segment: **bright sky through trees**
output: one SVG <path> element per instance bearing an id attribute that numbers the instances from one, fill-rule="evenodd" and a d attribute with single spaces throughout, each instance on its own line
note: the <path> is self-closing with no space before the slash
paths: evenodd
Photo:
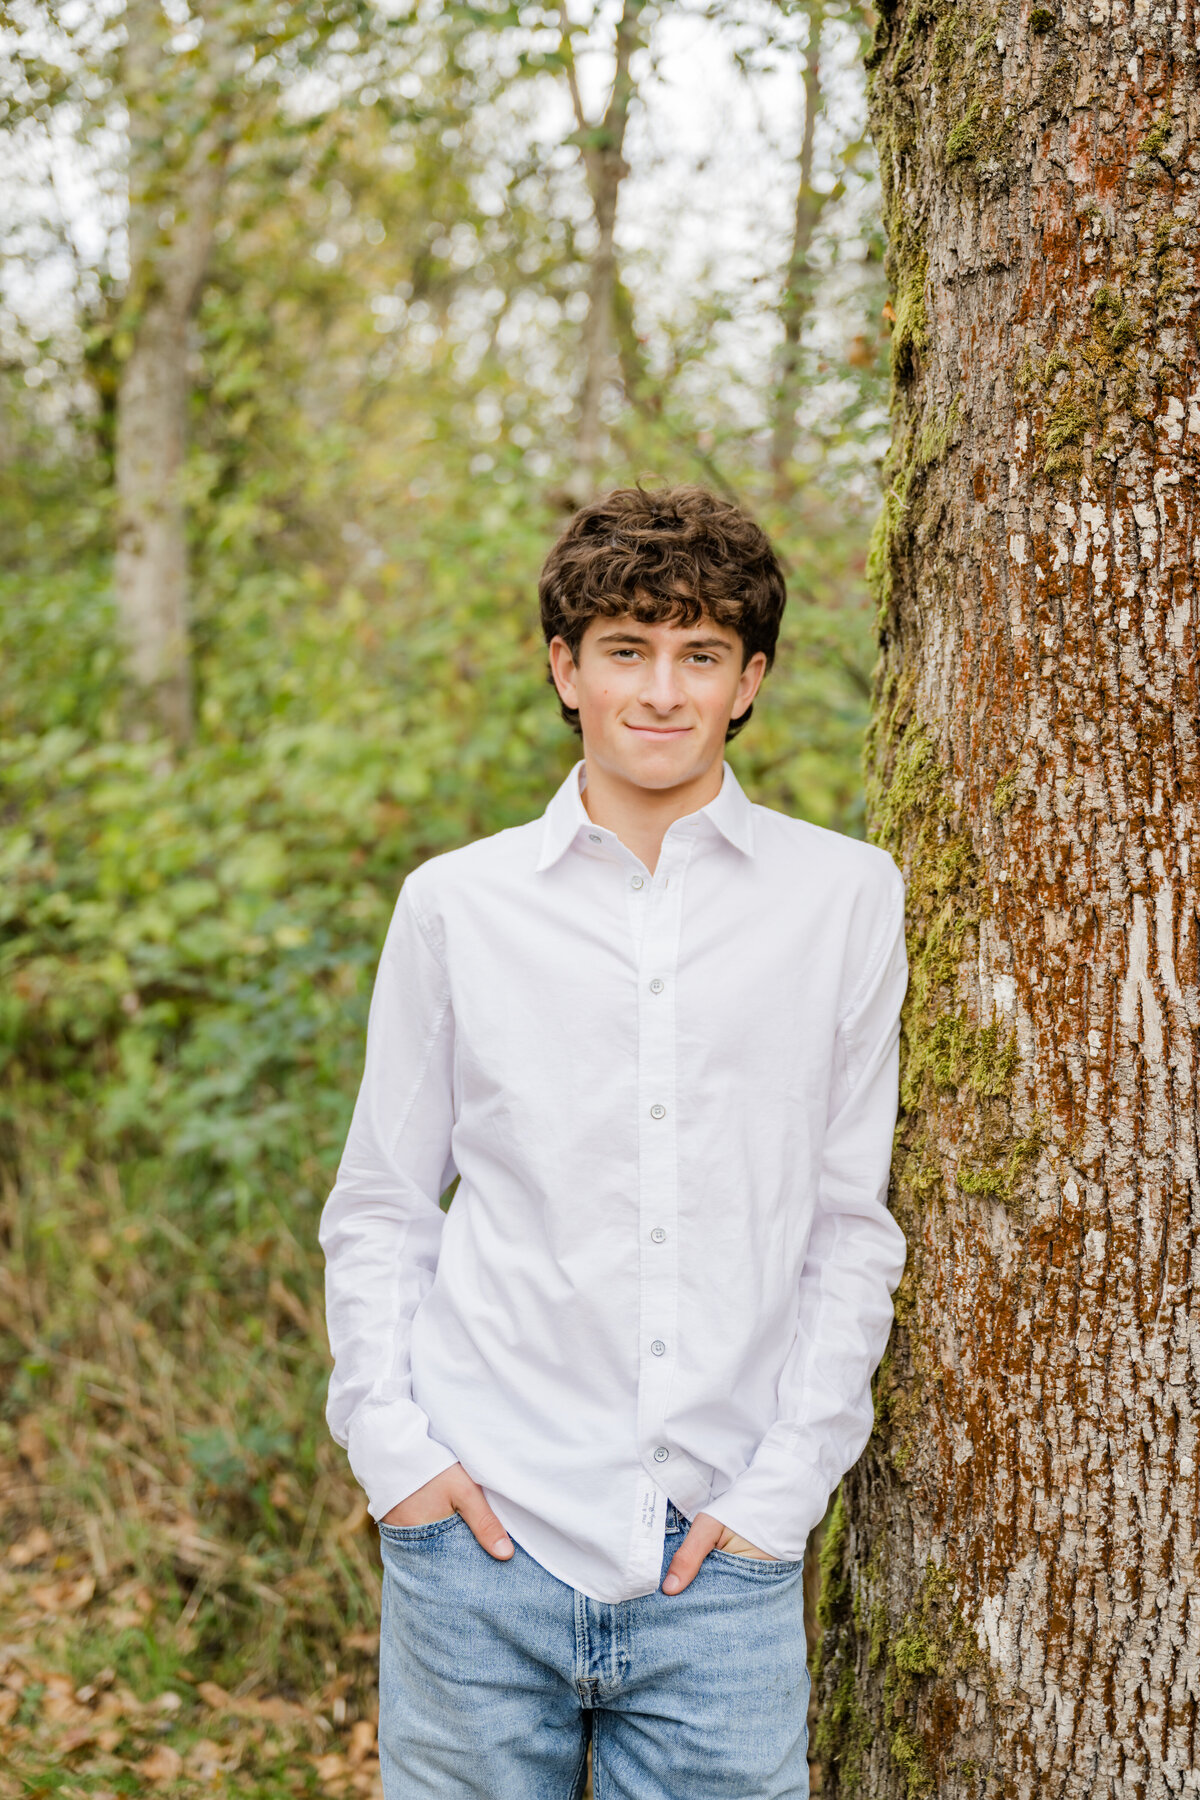
<path id="1" fill-rule="evenodd" d="M 656 19 L 650 47 L 634 58 L 638 97 L 631 120 L 617 238 L 650 355 L 667 356 L 663 333 L 705 295 L 715 317 L 707 350 L 689 369 L 690 391 L 701 409 L 715 391 L 747 428 L 758 424 L 779 336 L 778 305 L 788 246 L 803 106 L 801 55 L 811 27 L 807 10 L 750 0 L 725 10 L 667 6 Z M 0 216 L 7 253 L 0 265 L 0 345 L 38 367 L 30 345 L 52 334 L 71 342 L 75 300 L 95 293 L 98 270 L 123 280 L 126 270 L 121 169 L 123 112 L 118 102 L 80 134 L 80 108 L 69 102 L 40 120 L 26 120 L 0 140 Z M 852 20 L 827 19 L 822 64 L 824 108 L 817 125 L 817 185 L 829 189 L 840 174 L 848 190 L 826 216 L 815 258 L 827 272 L 810 327 L 810 339 L 830 365 L 846 352 L 845 300 L 857 298 L 878 199 L 872 159 L 866 150 L 845 168 L 841 153 L 861 138 L 865 114 L 859 33 Z M 556 206 L 586 234 L 587 210 L 566 87 L 553 73 L 496 90 L 489 130 L 498 152 L 495 170 L 479 172 L 480 200 L 502 210 L 505 180 L 524 157 L 537 155 L 554 186 Z M 600 105 L 611 77 L 614 0 L 593 7 L 574 5 L 571 16 L 590 25 L 578 51 L 580 85 L 589 104 Z M 292 82 L 291 103 L 299 113 L 330 105 L 341 81 L 354 90 L 363 78 L 348 56 Z M 110 46 L 119 35 L 120 6 L 81 4 L 60 9 L 88 49 Z M 10 7 L 0 42 L 12 42 L 14 24 L 39 49 L 63 44 L 40 8 L 29 1 Z M 478 49 L 515 73 L 520 49 L 551 42 L 552 32 L 513 33 L 508 45 L 482 39 Z M 415 100 L 421 93 L 420 58 L 396 83 L 401 93 Z M 883 413 L 880 407 L 867 461 L 881 450 Z M 193 42 L 181 4 L 177 45 Z M 103 84 L 95 74 L 85 84 L 96 94 Z M 863 460 L 857 442 L 848 458 Z"/>

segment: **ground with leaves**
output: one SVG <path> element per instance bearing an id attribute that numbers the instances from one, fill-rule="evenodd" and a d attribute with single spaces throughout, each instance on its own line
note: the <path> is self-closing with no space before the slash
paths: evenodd
<path id="1" fill-rule="evenodd" d="M 350 1631 L 341 1642 L 343 1668 L 301 1699 L 260 1692 L 230 1692 L 212 1680 L 198 1679 L 183 1655 L 169 1655 L 188 1641 L 187 1623 L 162 1621 L 160 1599 L 137 1577 L 110 1570 L 98 1578 L 92 1558 L 60 1549 L 45 1527 L 37 1526 L 8 1548 L 0 1593 L 0 1796 L 56 1795 L 104 1797 L 159 1792 L 177 1794 L 376 1796 L 382 1793 L 376 1756 L 374 1678 L 376 1635 Z M 180 1556 L 193 1559 L 220 1554 L 190 1518 L 175 1522 Z M 33 1498 L 36 1485 L 24 1458 L 6 1482 L 5 1502 L 18 1510 Z M 27 1450 L 37 1433 L 26 1431 Z"/>

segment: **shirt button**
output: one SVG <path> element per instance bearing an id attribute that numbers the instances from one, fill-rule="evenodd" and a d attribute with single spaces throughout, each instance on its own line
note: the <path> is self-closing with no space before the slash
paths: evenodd
<path id="1" fill-rule="evenodd" d="M 665 1354 L 666 1348 L 665 1343 L 661 1340 L 656 1339 L 651 1343 L 650 1348 L 653 1355 L 660 1357 Z"/>
<path id="2" fill-rule="evenodd" d="M 642 888 L 644 884 L 644 880 L 641 876 L 635 875 L 630 880 L 631 887 L 636 890 Z"/>
<path id="3" fill-rule="evenodd" d="M 667 1234 L 665 1228 L 657 1227 L 651 1230 L 650 1235 L 652 1241 L 658 1245 L 666 1241 Z"/>
<path id="4" fill-rule="evenodd" d="M 657 1120 L 663 1118 L 666 1113 L 666 1107 L 657 1103 L 651 1106 L 650 1111 L 651 1117 Z"/>
<path id="5" fill-rule="evenodd" d="M 602 838 L 600 834 L 594 833 L 589 833 L 588 836 L 590 841 L 594 843 L 598 843 L 602 842 Z"/>
<path id="6" fill-rule="evenodd" d="M 665 1462 L 669 1456 L 669 1450 L 663 1446 L 659 1446 L 654 1450 L 653 1455 L 654 1460 L 659 1463 Z"/>
<path id="7" fill-rule="evenodd" d="M 653 978 L 649 984 L 650 991 L 655 994 L 662 993 L 665 984 L 661 978 Z"/>

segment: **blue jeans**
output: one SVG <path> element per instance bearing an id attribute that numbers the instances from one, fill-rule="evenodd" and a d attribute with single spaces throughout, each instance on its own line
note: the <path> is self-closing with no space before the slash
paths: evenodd
<path id="1" fill-rule="evenodd" d="M 585 1787 L 588 1737 L 592 1742 L 596 1800 L 807 1800 L 807 1671 L 801 1562 L 768 1562 L 713 1552 L 684 1593 L 667 1598 L 661 1590 L 613 1605 L 594 1601 L 556 1579 L 518 1547 L 507 1564 L 491 1559 L 457 1515 L 420 1528 L 379 1525 L 384 1567 L 381 1644 L 379 1741 L 385 1800 L 578 1800 Z M 662 1573 L 678 1547 L 688 1522 L 669 1506 Z"/>

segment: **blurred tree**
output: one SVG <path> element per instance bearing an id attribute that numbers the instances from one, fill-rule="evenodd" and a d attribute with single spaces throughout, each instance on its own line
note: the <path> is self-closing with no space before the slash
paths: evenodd
<path id="1" fill-rule="evenodd" d="M 777 499 L 786 499 L 795 482 L 796 414 L 803 386 L 802 329 L 814 301 L 815 279 L 809 256 L 824 207 L 840 198 L 843 188 L 839 182 L 818 190 L 814 185 L 814 159 L 817 119 L 823 103 L 820 73 L 821 41 L 825 9 L 819 0 L 807 8 L 808 37 L 803 56 L 803 123 L 798 165 L 791 248 L 779 308 L 782 335 L 776 387 L 771 399 L 770 465 Z"/>
<path id="2" fill-rule="evenodd" d="M 582 372 L 579 390 L 573 470 L 568 489 L 578 505 L 594 492 L 602 450 L 603 394 L 612 377 L 618 293 L 627 311 L 628 295 L 619 285 L 615 233 L 621 183 L 629 170 L 623 154 L 631 104 L 636 92 L 630 59 L 643 42 L 649 0 L 624 0 L 614 34 L 614 74 L 604 113 L 595 122 L 587 116 L 577 76 L 573 40 L 577 28 L 570 19 L 564 0 L 559 7 L 562 36 L 561 58 L 568 83 L 576 126 L 575 140 L 581 151 L 592 206 L 595 240 L 590 256 L 587 289 L 588 302 L 581 343 Z"/>
<path id="3" fill-rule="evenodd" d="M 116 397 L 116 478 L 118 501 L 115 577 L 118 610 L 131 670 L 162 730 L 179 742 L 191 735 L 192 689 L 188 629 L 187 554 L 183 477 L 191 366 L 188 332 L 200 297 L 237 124 L 235 12 L 243 12 L 244 0 L 198 0 L 185 29 L 168 17 L 160 0 L 126 0 L 119 80 L 128 120 L 128 283 L 117 328 L 122 357 Z"/>

